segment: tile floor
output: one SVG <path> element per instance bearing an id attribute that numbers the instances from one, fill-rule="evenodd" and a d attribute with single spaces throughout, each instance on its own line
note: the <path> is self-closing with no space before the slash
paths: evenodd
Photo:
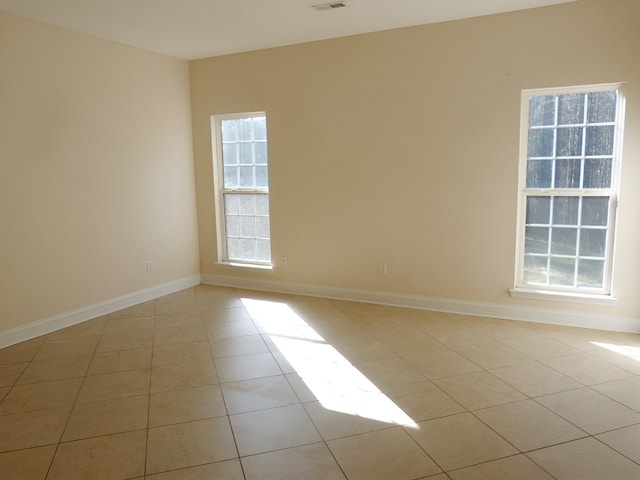
<path id="1" fill-rule="evenodd" d="M 507 321 L 354 303 L 199 286 L 0 350 L 0 476 L 3 480 L 84 479 L 96 480 L 243 479 L 455 480 L 640 479 L 640 336 Z"/>

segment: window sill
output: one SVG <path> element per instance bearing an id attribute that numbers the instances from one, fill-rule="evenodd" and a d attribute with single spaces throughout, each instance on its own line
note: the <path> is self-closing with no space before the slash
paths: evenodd
<path id="1" fill-rule="evenodd" d="M 508 291 L 512 297 L 554 301 L 606 305 L 612 305 L 618 300 L 610 294 L 596 294 L 576 293 L 525 288 L 513 288 Z"/>
<path id="2" fill-rule="evenodd" d="M 222 266 L 222 267 L 241 268 L 247 269 L 269 271 L 273 271 L 273 265 L 252 264 L 248 263 L 233 262 L 227 261 L 228 262 L 221 261 L 223 262 L 215 262 L 215 265 Z"/>

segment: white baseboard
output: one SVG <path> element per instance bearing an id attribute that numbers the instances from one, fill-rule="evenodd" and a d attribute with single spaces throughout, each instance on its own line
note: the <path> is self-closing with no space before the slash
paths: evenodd
<path id="1" fill-rule="evenodd" d="M 596 329 L 621 332 L 640 333 L 640 318 L 625 317 L 579 312 L 570 312 L 555 310 L 477 302 L 472 302 L 456 299 L 432 297 L 372 291 L 280 282 L 268 280 L 247 279 L 220 275 L 202 274 L 202 283 L 206 284 L 272 292 L 294 294 L 387 305 L 435 311 L 540 323 Z"/>
<path id="2" fill-rule="evenodd" d="M 0 348 L 8 346 L 27 340 L 101 316 L 151 300 L 172 293 L 201 284 L 201 275 L 194 275 L 120 296 L 88 306 L 66 312 L 11 329 L 0 332 Z"/>

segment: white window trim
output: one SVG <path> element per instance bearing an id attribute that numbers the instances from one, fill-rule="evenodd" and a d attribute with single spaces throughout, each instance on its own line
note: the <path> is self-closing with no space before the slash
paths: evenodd
<path id="1" fill-rule="evenodd" d="M 530 89 L 521 91 L 520 146 L 518 173 L 518 192 L 515 273 L 514 286 L 508 293 L 513 297 L 597 304 L 611 304 L 617 302 L 613 292 L 613 280 L 615 257 L 615 241 L 617 226 L 617 213 L 623 138 L 625 107 L 624 83 L 610 83 L 593 85 L 556 88 Z M 605 286 L 601 289 L 595 289 L 552 286 L 532 285 L 523 283 L 525 221 L 526 217 L 526 183 L 528 148 L 529 100 L 534 96 L 557 95 L 576 93 L 591 93 L 608 90 L 618 90 L 619 94 L 618 98 L 614 152 L 612 170 L 612 185 L 606 196 L 611 197 L 609 242 L 607 254 L 608 264 L 605 269 Z M 576 195 L 575 190 L 548 189 L 539 189 L 540 194 L 550 193 L 559 194 L 566 193 Z M 581 197 L 588 194 L 586 190 L 580 189 Z M 597 190 L 596 195 L 602 195 L 603 191 Z"/>
<path id="2" fill-rule="evenodd" d="M 260 116 L 266 116 L 266 112 L 262 111 L 228 114 L 211 115 L 211 129 L 213 165 L 213 181 L 215 200 L 217 254 L 218 258 L 215 264 L 222 266 L 236 268 L 245 268 L 263 270 L 273 270 L 273 262 L 247 261 L 228 258 L 226 243 L 226 231 L 224 205 L 224 194 L 236 192 L 247 193 L 264 193 L 269 194 L 269 188 L 241 189 L 230 189 L 224 187 L 224 169 L 222 153 L 222 131 L 221 120 L 237 119 Z"/>

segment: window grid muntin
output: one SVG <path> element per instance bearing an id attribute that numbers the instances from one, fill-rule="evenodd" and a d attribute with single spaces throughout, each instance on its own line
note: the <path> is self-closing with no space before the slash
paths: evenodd
<path id="1" fill-rule="evenodd" d="M 268 177 L 268 161 L 266 114 L 262 112 L 252 113 L 214 116 L 217 161 L 219 176 L 217 183 L 219 191 L 219 205 L 218 209 L 220 221 L 218 222 L 220 255 L 222 261 L 234 263 L 245 263 L 249 265 L 271 265 L 271 254 Z M 267 199 L 263 203 L 263 211 L 256 212 L 256 204 L 254 200 L 254 211 L 234 214 L 227 214 L 227 199 L 230 195 L 234 195 L 238 198 L 245 196 L 260 196 Z M 260 220 L 266 220 L 269 237 L 255 235 L 251 236 L 245 235 L 240 229 L 237 233 L 228 231 L 227 226 L 232 217 L 237 217 L 237 221 L 252 219 L 256 231 L 255 224 Z M 245 255 L 247 249 L 239 248 L 240 254 L 234 254 L 238 249 L 233 245 L 239 243 L 243 245 L 253 244 L 257 253 L 257 245 L 262 245 L 262 251 L 265 255 Z M 252 181 L 249 187 L 241 185 L 240 172 L 240 167 L 247 167 L 252 168 Z M 251 162 L 243 164 L 240 158 L 240 145 L 251 145 Z M 250 121 L 252 125 L 250 138 L 240 138 L 240 125 L 242 121 Z M 234 166 L 239 168 L 235 171 L 236 181 L 230 184 L 226 182 L 225 169 L 230 166 Z M 235 159 L 225 159 L 224 149 L 227 145 L 237 145 Z M 263 182 L 257 183 L 256 167 L 263 167 L 267 169 Z M 257 161 L 256 144 L 264 145 L 264 161 Z M 256 137 L 256 131 L 255 122 L 257 118 L 262 121 L 264 130 L 263 135 Z M 225 135 L 228 125 L 235 125 L 234 135 L 229 136 Z"/>
<path id="2" fill-rule="evenodd" d="M 522 161 L 521 171 L 522 199 L 520 217 L 521 233 L 519 234 L 518 261 L 516 280 L 516 287 L 532 287 L 558 291 L 610 294 L 615 218 L 619 147 L 621 142 L 623 101 L 619 90 L 620 84 L 523 92 L 522 127 Z M 581 198 L 594 197 L 603 197 L 608 199 L 607 226 L 599 226 L 582 224 L 582 201 L 578 202 L 580 210 L 577 224 L 567 227 L 576 229 L 575 255 L 551 254 L 553 228 L 565 228 L 565 225 L 548 225 L 547 254 L 525 253 L 527 238 L 527 227 L 539 225 L 529 223 L 526 219 L 529 197 L 547 197 L 577 196 Z M 560 112 L 558 106 L 559 98 L 570 93 L 583 94 L 582 123 L 560 124 L 558 118 Z M 581 155 L 558 155 L 557 146 L 558 127 L 570 126 L 581 128 Z M 556 188 L 556 174 L 557 160 L 580 159 L 580 172 L 579 187 Z M 587 129 L 595 126 L 612 126 L 613 135 L 609 135 L 611 150 L 608 154 L 588 154 L 587 147 L 588 136 Z M 550 282 L 550 264 L 553 258 L 574 260 L 574 272 L 572 286 L 556 285 Z M 605 189 L 601 186 L 585 188 L 587 161 L 606 159 L 610 165 L 605 165 L 605 169 L 608 173 L 608 185 Z M 587 231 L 605 230 L 604 257 L 581 254 L 582 230 Z M 530 156 L 531 130 L 552 130 L 553 142 L 550 156 Z M 603 262 L 601 287 L 577 286 L 580 279 L 580 264 L 587 265 L 591 261 Z M 551 161 L 550 181 L 549 186 L 537 187 L 528 186 L 531 161 Z M 532 102 L 536 98 L 554 97 L 553 124 L 544 124 L 549 112 L 537 112 L 541 125 L 532 125 L 533 113 L 531 109 Z M 526 282 L 526 262 L 534 259 L 546 259 L 546 277 L 544 282 Z M 590 122 L 595 114 L 611 117 L 613 121 Z M 602 111 L 597 103 L 604 98 L 607 103 Z M 592 95 L 596 107 L 592 110 L 588 102 Z M 604 168 L 595 162 L 590 167 Z M 599 172 L 593 172 L 594 179 Z M 593 131 L 599 135 L 603 132 Z"/>

